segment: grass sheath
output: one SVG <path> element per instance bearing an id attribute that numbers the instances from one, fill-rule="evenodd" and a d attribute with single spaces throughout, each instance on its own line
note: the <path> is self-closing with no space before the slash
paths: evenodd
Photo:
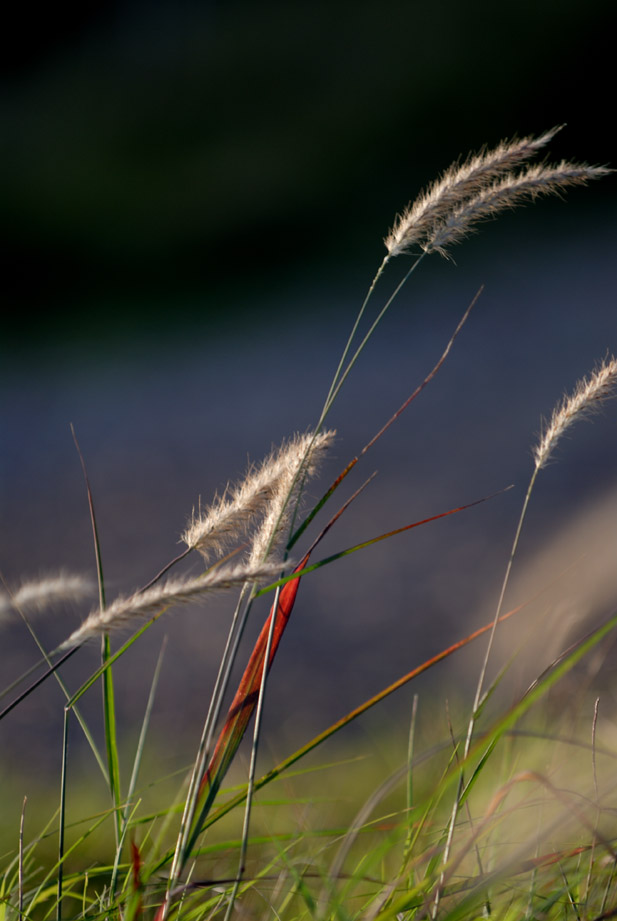
<path id="1" fill-rule="evenodd" d="M 568 161 L 534 163 L 563 125 L 539 135 L 507 140 L 454 163 L 397 216 L 385 240 L 386 253 L 357 312 L 313 428 L 282 443 L 208 505 L 194 510 L 180 538 L 184 547 L 139 590 L 107 601 L 93 493 L 82 452 L 72 428 L 84 478 L 93 536 L 99 603 L 55 650 L 46 651 L 29 617 L 59 604 L 80 604 L 94 592 L 90 578 L 62 573 L 24 582 L 0 593 L 0 620 L 24 625 L 43 659 L 1 692 L 12 693 L 44 663 L 48 668 L 0 713 L 16 721 L 26 699 L 55 673 L 65 699 L 58 803 L 51 818 L 29 842 L 40 791 L 20 791 L 21 821 L 5 844 L 0 889 L 0 921 L 231 921 L 232 917 L 308 921 L 473 921 L 481 915 L 499 920 L 594 921 L 615 916 L 617 893 L 617 804 L 613 777 L 617 753 L 604 732 L 597 692 L 592 715 L 584 692 L 567 690 L 575 674 L 617 634 L 614 606 L 593 629 L 581 628 L 521 692 L 504 681 L 513 663 L 526 654 L 527 636 L 490 682 L 488 671 L 501 623 L 523 624 L 526 611 L 558 609 L 570 566 L 532 597 L 509 598 L 524 524 L 538 478 L 571 426 L 616 395 L 617 359 L 607 358 L 556 405 L 533 450 L 533 467 L 505 564 L 493 618 L 373 694 L 258 777 L 263 718 L 273 693 L 283 697 L 285 689 L 265 686 L 293 611 L 302 616 L 298 593 L 302 578 L 382 541 L 480 504 L 493 496 L 447 508 L 316 559 L 318 545 L 375 479 L 375 472 L 353 487 L 313 538 L 309 530 L 367 454 L 441 371 L 480 293 L 476 295 L 430 371 L 344 468 L 307 513 L 307 483 L 318 475 L 336 434 L 324 425 L 344 385 L 395 300 L 424 261 L 434 254 L 449 256 L 451 247 L 501 212 L 609 175 L 611 169 Z M 118 676 L 146 632 L 173 606 L 206 605 L 213 591 L 234 594 L 233 611 L 192 765 L 179 786 L 175 775 L 157 786 L 148 750 L 163 672 L 163 651 L 156 664 L 136 745 L 117 717 Z M 382 767 L 371 794 L 361 795 L 354 757 L 338 762 L 343 784 L 336 787 L 329 764 L 310 765 L 306 757 L 403 688 L 481 638 L 486 637 L 471 707 L 451 680 L 446 702 L 447 734 L 440 729 L 441 702 L 414 689 L 410 729 L 402 733 L 404 754 L 394 769 Z M 79 766 L 68 743 L 74 712 L 106 783 L 106 808 L 95 806 L 94 779 L 76 780 Z M 93 638 L 101 643 L 101 662 L 73 693 L 63 665 Z M 566 734 L 556 723 L 554 694 L 560 689 L 569 718 L 576 705 L 592 724 L 591 743 L 581 741 L 573 718 Z M 76 708 L 96 684 L 103 687 L 99 753 L 96 732 Z M 250 766 L 239 787 L 224 789 L 240 760 L 240 744 L 253 720 Z M 270 595 L 260 632 L 250 651 L 245 644 L 245 627 L 259 615 L 264 595 Z M 385 288 L 393 257 L 411 257 L 397 279 Z M 396 737 L 379 746 L 384 763 L 399 744 Z M 193 700 L 177 702 L 183 723 L 196 707 Z M 112 642 L 122 630 L 130 637 L 112 651 Z M 49 852 L 50 835 L 57 835 L 57 854 Z M 256 795 L 266 787 L 272 791 L 267 801 Z M 345 812 L 347 801 L 353 806 L 351 826 Z M 329 651 L 326 631 L 318 641 Z M 203 571 L 185 570 L 188 560 Z"/>

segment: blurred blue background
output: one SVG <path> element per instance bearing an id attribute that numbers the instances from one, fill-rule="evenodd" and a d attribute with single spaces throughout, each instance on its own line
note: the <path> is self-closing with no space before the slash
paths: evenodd
<path id="1" fill-rule="evenodd" d="M 0 570 L 8 584 L 61 567 L 94 573 L 87 502 L 68 423 L 74 423 L 93 483 L 109 596 L 143 585 L 178 549 L 177 538 L 199 496 L 205 501 L 286 436 L 314 424 L 348 330 L 384 251 L 381 242 L 396 213 L 449 163 L 482 145 L 568 123 L 551 145 L 550 158 L 616 162 L 606 128 L 615 93 L 613 3 L 597 1 L 583 18 L 577 2 L 521 2 L 512 7 L 485 2 L 240 2 L 119 2 L 13 12 L 3 55 L 2 140 L 5 312 L 1 345 L 2 515 Z M 324 554 L 513 484 L 517 488 L 478 508 L 379 545 L 307 579 L 271 680 L 270 723 L 298 743 L 384 685 L 491 616 L 530 469 L 530 450 L 543 413 L 608 351 L 617 351 L 616 184 L 614 178 L 504 217 L 453 251 L 456 263 L 427 259 L 399 298 L 343 392 L 330 420 L 340 434 L 321 487 L 353 456 L 431 368 L 466 306 L 482 283 L 486 290 L 438 379 L 365 461 L 350 490 L 376 468 L 380 475 L 324 542 Z M 141 713 L 161 636 L 170 635 L 157 726 L 192 738 L 203 713 L 229 615 L 230 599 L 219 599 L 209 608 L 173 613 L 157 625 L 119 676 L 121 713 L 129 725 Z M 614 407 L 571 440 L 541 482 L 520 556 L 530 558 L 579 506 L 614 488 L 617 453 Z M 56 758 L 62 695 L 52 681 L 2 726 L 17 756 L 38 741 L 41 757 Z M 18 622 L 3 628 L 5 684 L 37 658 L 32 642 Z M 50 648 L 63 639 L 84 611 L 36 622 Z M 72 688 L 96 665 L 97 651 L 91 648 L 66 672 Z M 389 268 L 375 304 L 389 292 L 406 268 L 402 257 Z"/>

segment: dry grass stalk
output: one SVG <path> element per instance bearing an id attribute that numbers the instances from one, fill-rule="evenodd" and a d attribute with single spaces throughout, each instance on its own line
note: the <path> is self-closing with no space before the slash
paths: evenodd
<path id="1" fill-rule="evenodd" d="M 91 581 L 82 576 L 59 573 L 58 575 L 44 577 L 38 580 L 23 583 L 15 592 L 0 595 L 0 616 L 13 609 L 40 610 L 58 603 L 79 601 L 93 594 L 93 586 Z"/>
<path id="2" fill-rule="evenodd" d="M 577 420 L 598 409 L 602 402 L 614 396 L 617 383 L 617 360 L 612 358 L 604 361 L 590 377 L 581 379 L 570 396 L 564 398 L 555 408 L 549 423 L 544 429 L 539 442 L 533 451 L 537 471 L 546 465 L 558 441 L 570 426 Z"/>
<path id="3" fill-rule="evenodd" d="M 311 433 L 301 436 L 296 436 L 288 446 L 285 468 L 278 481 L 276 493 L 272 496 L 267 513 L 253 541 L 249 558 L 249 565 L 257 565 L 276 549 L 288 528 L 296 501 L 305 478 L 314 476 L 325 453 L 334 439 L 336 433 L 332 430 L 327 430 L 315 435 Z"/>
<path id="4" fill-rule="evenodd" d="M 283 567 L 281 560 L 256 566 L 242 565 L 219 566 L 198 578 L 189 580 L 171 579 L 165 583 L 127 597 L 119 597 L 105 609 L 92 612 L 83 623 L 62 645 L 64 649 L 80 645 L 90 639 L 115 630 L 130 627 L 136 618 L 145 618 L 150 617 L 173 605 L 200 600 L 205 595 L 216 591 L 228 589 L 247 582 L 258 582 L 278 577 Z"/>
<path id="5" fill-rule="evenodd" d="M 417 245 L 426 252 L 439 252 L 445 255 L 445 247 L 459 240 L 469 232 L 472 225 L 500 211 L 541 194 L 553 194 L 570 185 L 583 183 L 592 178 L 597 178 L 611 172 L 603 167 L 592 167 L 565 162 L 553 167 L 543 164 L 519 173 L 514 172 L 522 163 L 536 154 L 552 139 L 562 126 L 546 132 L 537 138 L 528 137 L 518 141 L 504 141 L 493 150 L 483 151 L 469 158 L 461 165 L 455 163 L 411 205 L 397 218 L 393 227 L 384 241 L 389 254 L 387 258 L 411 251 Z"/>
<path id="6" fill-rule="evenodd" d="M 251 468 L 243 481 L 235 487 L 227 487 L 225 493 L 200 515 L 195 517 L 182 535 L 182 539 L 189 548 L 199 550 L 207 560 L 243 537 L 259 517 L 271 509 L 281 492 L 293 479 L 301 461 L 309 448 L 313 435 L 309 433 L 292 439 L 270 454 L 259 466 Z M 315 440 L 311 453 L 311 458 L 319 451 L 320 435 Z"/>

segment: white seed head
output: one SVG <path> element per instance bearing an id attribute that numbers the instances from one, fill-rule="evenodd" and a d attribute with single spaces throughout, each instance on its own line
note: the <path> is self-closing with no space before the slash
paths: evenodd
<path id="1" fill-rule="evenodd" d="M 288 528 L 295 505 L 305 480 L 315 475 L 326 451 L 332 443 L 336 433 L 328 430 L 317 434 L 311 433 L 296 436 L 283 448 L 286 460 L 284 469 L 277 485 L 277 491 L 272 497 L 265 517 L 253 540 L 249 558 L 250 562 L 255 565 L 262 561 L 278 547 Z"/>
<path id="2" fill-rule="evenodd" d="M 569 427 L 577 420 L 598 409 L 604 401 L 615 396 L 617 380 L 617 359 L 611 358 L 602 362 L 589 378 L 581 379 L 570 396 L 565 396 L 555 408 L 550 420 L 543 430 L 538 444 L 533 453 L 537 471 L 546 465 L 557 443 Z"/>
<path id="3" fill-rule="evenodd" d="M 444 219 L 435 225 L 422 246 L 427 253 L 438 252 L 447 256 L 447 247 L 458 242 L 472 232 L 478 223 L 494 217 L 500 212 L 517 206 L 543 195 L 559 194 L 562 190 L 575 185 L 584 185 L 590 180 L 604 176 L 612 171 L 604 167 L 595 167 L 563 161 L 556 166 L 534 165 L 518 174 L 510 173 L 501 180 L 484 189 L 454 210 Z"/>
<path id="4" fill-rule="evenodd" d="M 25 582 L 13 592 L 0 594 L 0 616 L 14 609 L 29 611 L 39 611 L 56 604 L 79 601 L 93 594 L 94 588 L 92 581 L 82 576 L 62 573 L 55 575 L 49 575 L 39 579 Z"/>
<path id="5" fill-rule="evenodd" d="M 483 150 L 461 163 L 454 163 L 425 191 L 396 218 L 394 225 L 384 241 L 390 258 L 420 247 L 426 252 L 445 252 L 445 247 L 466 235 L 473 224 L 506 208 L 519 204 L 540 194 L 559 191 L 556 175 L 550 178 L 547 171 L 541 183 L 536 175 L 536 192 L 523 191 L 523 177 L 530 181 L 534 173 L 530 171 L 517 176 L 516 171 L 524 162 L 537 154 L 563 126 L 557 126 L 536 138 L 527 137 L 520 140 L 504 141 L 492 150 Z M 536 170 L 560 172 L 562 180 L 560 188 L 610 173 L 606 168 L 563 163 L 556 167 L 539 166 Z M 519 187 L 518 194 L 505 195 L 502 185 L 508 188 Z M 575 179 L 572 170 L 586 171 Z M 571 173 L 569 181 L 565 178 L 568 169 Z M 499 187 L 502 194 L 496 197 L 495 192 Z M 491 205 L 484 201 L 485 196 L 491 199 Z"/>
<path id="6" fill-rule="evenodd" d="M 218 566 L 197 579 L 171 579 L 164 583 L 126 597 L 119 597 L 106 608 L 93 611 L 82 624 L 62 645 L 64 649 L 80 645 L 90 639 L 112 631 L 132 626 L 140 619 L 151 617 L 174 605 L 201 600 L 204 595 L 217 591 L 225 590 L 247 582 L 256 583 L 279 576 L 284 567 L 280 560 L 255 566 L 243 565 Z"/>
<path id="7" fill-rule="evenodd" d="M 290 471 L 297 472 L 299 456 L 303 458 L 314 435 L 308 434 L 294 437 L 273 452 L 259 465 L 251 468 L 242 482 L 235 486 L 228 486 L 224 494 L 202 513 L 195 516 L 181 537 L 190 549 L 197 549 L 208 559 L 240 541 L 259 519 L 270 514 L 273 502 L 277 502 L 285 483 L 290 483 Z M 311 457 L 315 456 L 323 439 L 322 434 L 316 438 L 316 447 L 311 448 Z"/>

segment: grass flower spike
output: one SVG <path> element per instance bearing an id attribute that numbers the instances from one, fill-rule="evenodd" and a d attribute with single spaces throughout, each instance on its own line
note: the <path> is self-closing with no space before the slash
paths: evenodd
<path id="1" fill-rule="evenodd" d="M 398 216 L 392 229 L 386 239 L 385 244 L 391 256 L 402 254 L 430 234 L 436 225 L 464 200 L 476 194 L 507 171 L 533 156 L 553 139 L 562 126 L 558 126 L 537 138 L 528 137 L 517 141 L 503 141 L 495 149 L 472 155 L 461 165 L 454 163 L 435 182 Z"/>
<path id="2" fill-rule="evenodd" d="M 0 595 L 0 616 L 14 609 L 40 610 L 58 603 L 79 601 L 91 595 L 93 591 L 93 586 L 90 580 L 78 575 L 70 575 L 61 573 L 55 576 L 48 576 L 35 581 L 24 582 L 15 592 Z"/>
<path id="3" fill-rule="evenodd" d="M 330 429 L 317 434 L 309 433 L 293 438 L 280 452 L 284 460 L 276 491 L 271 500 L 268 512 L 254 538 L 249 559 L 251 565 L 257 565 L 269 555 L 280 542 L 288 526 L 305 479 L 314 476 L 325 453 L 334 440 L 335 432 Z"/>
<path id="4" fill-rule="evenodd" d="M 550 421 L 544 430 L 538 444 L 534 450 L 534 457 L 537 471 L 546 465 L 558 441 L 572 424 L 578 419 L 598 409 L 603 402 L 615 396 L 615 390 L 617 382 L 617 360 L 613 358 L 604 361 L 590 377 L 581 379 L 570 396 L 564 398 L 554 410 Z"/>
<path id="5" fill-rule="evenodd" d="M 147 618 L 173 605 L 195 601 L 214 591 L 228 589 L 236 585 L 248 582 L 256 582 L 278 577 L 284 565 L 279 561 L 258 566 L 236 565 L 221 566 L 211 570 L 201 577 L 189 580 L 177 579 L 169 580 L 163 584 L 125 598 L 119 597 L 105 609 L 92 612 L 80 627 L 63 643 L 62 648 L 77 646 L 92 638 L 112 631 L 130 626 L 136 618 Z"/>
<path id="6" fill-rule="evenodd" d="M 315 436 L 311 433 L 293 438 L 271 454 L 258 466 L 250 469 L 244 480 L 235 487 L 228 487 L 223 495 L 201 514 L 195 517 L 182 535 L 182 539 L 189 549 L 197 549 L 207 559 L 241 540 L 259 518 L 267 515 L 270 519 L 274 506 L 278 507 L 277 518 L 280 514 L 281 498 L 289 489 L 305 456 L 307 473 L 313 473 L 324 450 L 333 438 L 334 433 L 328 432 Z M 253 552 L 252 560 L 257 556 Z"/>
<path id="7" fill-rule="evenodd" d="M 462 165 L 454 164 L 438 180 L 398 217 L 384 242 L 388 251 L 388 258 L 410 252 L 416 245 L 427 253 L 440 252 L 443 256 L 447 246 L 463 238 L 474 224 L 501 211 L 542 194 L 555 194 L 565 187 L 576 184 L 583 184 L 592 178 L 600 178 L 611 171 L 605 168 L 563 162 L 553 167 L 542 164 L 517 173 L 516 168 L 536 154 L 561 130 L 559 126 L 536 138 L 528 137 L 519 141 L 503 142 L 493 150 L 482 152 L 467 159 Z"/>
<path id="8" fill-rule="evenodd" d="M 512 208 L 543 195 L 557 194 L 566 188 L 576 185 L 584 185 L 590 180 L 608 175 L 611 171 L 604 167 L 596 167 L 564 161 L 554 167 L 543 165 L 531 166 L 519 174 L 509 174 L 500 181 L 496 182 L 453 210 L 445 219 L 434 226 L 421 247 L 428 253 L 436 252 L 447 256 L 447 247 L 461 240 L 473 231 L 475 224 L 496 216 L 501 211 Z"/>

